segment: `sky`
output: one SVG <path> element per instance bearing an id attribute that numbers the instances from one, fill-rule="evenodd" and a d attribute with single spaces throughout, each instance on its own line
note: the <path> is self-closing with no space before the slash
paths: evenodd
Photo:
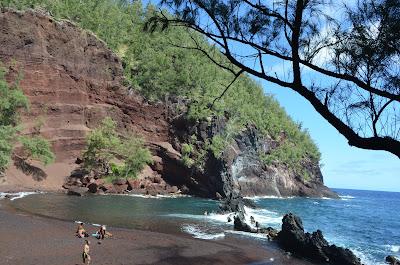
<path id="1" fill-rule="evenodd" d="M 303 127 L 308 129 L 312 138 L 318 146 L 322 155 L 321 162 L 325 185 L 332 188 L 342 188 L 368 190 L 391 191 L 400 192 L 400 160 L 394 155 L 388 152 L 383 151 L 367 150 L 349 146 L 346 139 L 316 111 L 314 109 L 311 104 L 295 92 L 289 89 L 261 80 L 256 80 L 261 83 L 266 94 L 272 94 L 286 111 L 294 120 L 303 124 Z M 271 71 L 284 80 L 290 80 L 290 65 L 269 59 L 265 66 L 267 71 Z M 343 3 L 335 2 L 335 4 L 325 6 L 325 13 L 340 21 L 344 21 L 344 14 Z M 318 56 L 318 65 L 322 65 L 330 55 L 328 50 L 324 50 Z M 235 53 L 246 54 L 247 51 L 242 47 L 235 46 Z M 318 80 L 318 77 L 314 77 L 313 81 L 322 83 L 328 80 Z M 354 0 L 348 0 L 344 2 L 349 6 L 354 3 Z"/>
<path id="2" fill-rule="evenodd" d="M 383 151 L 367 150 L 349 146 L 346 139 L 318 113 L 314 109 L 306 100 L 292 90 L 275 85 L 264 81 L 262 83 L 265 93 L 274 95 L 287 112 L 294 120 L 302 123 L 306 129 L 308 127 L 311 136 L 318 146 L 322 155 L 321 163 L 323 164 L 322 171 L 324 178 L 325 185 L 332 188 L 343 188 L 369 190 L 392 191 L 400 192 L 400 160 L 394 155 L 388 152 Z M 344 10 L 340 8 L 344 5 L 339 1 L 334 4 L 325 8 L 325 13 L 336 19 L 343 21 Z M 344 2 L 348 5 L 352 5 L 355 0 L 349 0 Z M 278 69 L 283 67 L 278 63 L 273 68 Z M 325 56 L 329 56 L 325 51 Z"/>
<path id="3" fill-rule="evenodd" d="M 323 164 L 322 171 L 324 178 L 325 185 L 332 188 L 343 188 L 369 190 L 394 191 L 400 192 L 400 160 L 395 156 L 390 153 L 382 151 L 365 150 L 358 148 L 349 146 L 345 138 L 332 126 L 320 116 L 306 100 L 289 89 L 280 87 L 266 82 L 262 82 L 265 93 L 274 95 L 287 112 L 295 121 L 302 122 L 305 128 L 308 128 L 311 136 L 318 146 L 322 155 L 321 163 Z"/>

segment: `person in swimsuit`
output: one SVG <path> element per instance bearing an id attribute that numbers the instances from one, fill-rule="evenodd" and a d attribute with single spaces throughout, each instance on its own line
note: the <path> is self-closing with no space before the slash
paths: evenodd
<path id="1" fill-rule="evenodd" d="M 84 223 L 80 222 L 77 229 L 76 233 L 79 238 L 83 238 L 86 237 L 86 233 L 87 234 L 83 226 L 83 224 Z"/>
<path id="2" fill-rule="evenodd" d="M 83 264 L 87 264 L 89 265 L 91 260 L 89 253 L 90 249 L 89 244 L 90 246 L 90 242 L 87 240 L 85 240 L 85 243 L 83 249 L 82 256 Z"/>

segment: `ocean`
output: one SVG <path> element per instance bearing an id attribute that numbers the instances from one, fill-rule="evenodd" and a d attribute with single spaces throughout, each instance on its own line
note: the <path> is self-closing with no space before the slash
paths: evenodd
<path id="1" fill-rule="evenodd" d="M 185 235 L 208 240 L 217 240 L 226 236 L 252 237 L 262 244 L 268 244 L 265 236 L 232 231 L 232 223 L 227 222 L 229 214 L 222 215 L 216 213 L 219 205 L 216 201 L 191 197 L 168 197 L 148 198 L 140 196 L 118 195 L 76 197 L 59 194 L 42 194 L 20 194 L 19 198 L 8 202 L 11 206 L 24 211 L 44 216 L 73 221 L 81 221 L 97 225 L 102 224 L 119 227 L 133 228 L 168 233 L 181 233 Z M 275 228 L 280 228 L 282 218 L 285 213 L 291 212 L 301 216 L 306 231 L 312 232 L 318 229 L 322 230 L 325 237 L 329 242 L 352 250 L 361 258 L 363 263 L 367 265 L 385 264 L 384 260 L 385 256 L 390 255 L 400 256 L 400 193 L 388 192 L 335 189 L 341 199 L 289 198 L 260 197 L 252 198 L 259 208 L 255 209 L 246 208 L 248 216 L 252 216 L 264 226 L 271 226 Z"/>

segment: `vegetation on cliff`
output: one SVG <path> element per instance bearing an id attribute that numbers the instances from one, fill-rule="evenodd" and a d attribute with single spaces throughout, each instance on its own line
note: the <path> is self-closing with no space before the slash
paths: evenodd
<path id="1" fill-rule="evenodd" d="M 299 173 L 304 160 L 311 160 L 317 164 L 321 156 L 318 149 L 311 139 L 307 131 L 289 117 L 274 98 L 264 94 L 262 87 L 248 76 L 244 75 L 239 76 L 224 95 L 215 101 L 232 81 L 232 73 L 217 66 L 200 52 L 182 48 L 190 43 L 195 42 L 214 52 L 215 58 L 223 64 L 228 64 L 204 38 L 184 28 L 176 28 L 158 32 L 147 33 L 143 31 L 146 19 L 152 16 L 156 11 L 154 7 L 150 5 L 144 8 L 140 1 L 114 0 L 83 1 L 77 0 L 63 1 L 43 0 L 0 0 L 0 5 L 4 7 L 12 7 L 20 9 L 31 8 L 43 8 L 59 19 L 68 19 L 75 22 L 84 29 L 92 31 L 122 58 L 124 66 L 127 85 L 139 91 L 150 100 L 161 100 L 168 96 L 175 95 L 188 98 L 190 103 L 188 111 L 189 118 L 196 120 L 208 119 L 213 116 L 229 116 L 229 126 L 224 134 L 216 136 L 203 146 L 200 150 L 196 150 L 189 142 L 182 152 L 186 165 L 200 164 L 205 152 L 204 148 L 211 151 L 216 157 L 220 156 L 224 148 L 241 129 L 250 124 L 255 125 L 260 132 L 266 137 L 270 137 L 277 142 L 277 148 L 266 154 L 260 154 L 260 158 L 268 164 L 274 163 L 285 164 Z"/>
<path id="2" fill-rule="evenodd" d="M 5 78 L 6 70 L 0 66 L 0 174 L 4 172 L 8 165 L 11 159 L 12 153 L 16 144 L 18 143 L 22 145 L 21 151 L 24 159 L 32 158 L 40 161 L 46 164 L 52 163 L 54 159 L 54 155 L 51 150 L 49 142 L 39 135 L 27 136 L 18 134 L 21 130 L 20 122 L 20 118 L 18 111 L 22 109 L 28 110 L 29 103 L 27 98 L 18 86 L 18 82 L 11 86 L 6 82 Z"/>
<path id="3" fill-rule="evenodd" d="M 117 178 L 135 178 L 140 171 L 142 171 L 145 165 L 152 163 L 152 159 L 150 151 L 145 147 L 142 139 L 136 135 L 129 135 L 126 137 L 119 136 L 116 130 L 116 124 L 111 118 L 106 117 L 97 128 L 90 132 L 87 138 L 87 147 L 83 155 L 84 166 L 89 172 L 93 171 L 101 177 L 105 177 L 111 181 Z"/>

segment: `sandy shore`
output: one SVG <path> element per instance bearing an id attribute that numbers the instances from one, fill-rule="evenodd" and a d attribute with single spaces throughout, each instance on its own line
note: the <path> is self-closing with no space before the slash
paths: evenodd
<path id="1" fill-rule="evenodd" d="M 281 251 L 273 247 L 261 246 L 254 241 L 241 239 L 230 236 L 218 241 L 194 239 L 189 236 L 184 236 L 158 233 L 146 231 L 111 228 L 108 228 L 115 236 L 111 239 L 104 240 L 100 245 L 95 238 L 90 238 L 91 244 L 91 250 L 92 264 L 111 264 L 115 265 L 136 264 L 262 264 L 290 264 L 309 265 L 310 263 L 287 256 Z M 81 264 L 81 252 L 83 240 L 75 237 L 74 232 L 76 228 L 75 223 L 29 215 L 12 209 L 0 201 L 0 250 L 1 264 L 21 264 L 62 265 Z M 95 231 L 97 227 L 86 227 L 89 232 Z"/>

